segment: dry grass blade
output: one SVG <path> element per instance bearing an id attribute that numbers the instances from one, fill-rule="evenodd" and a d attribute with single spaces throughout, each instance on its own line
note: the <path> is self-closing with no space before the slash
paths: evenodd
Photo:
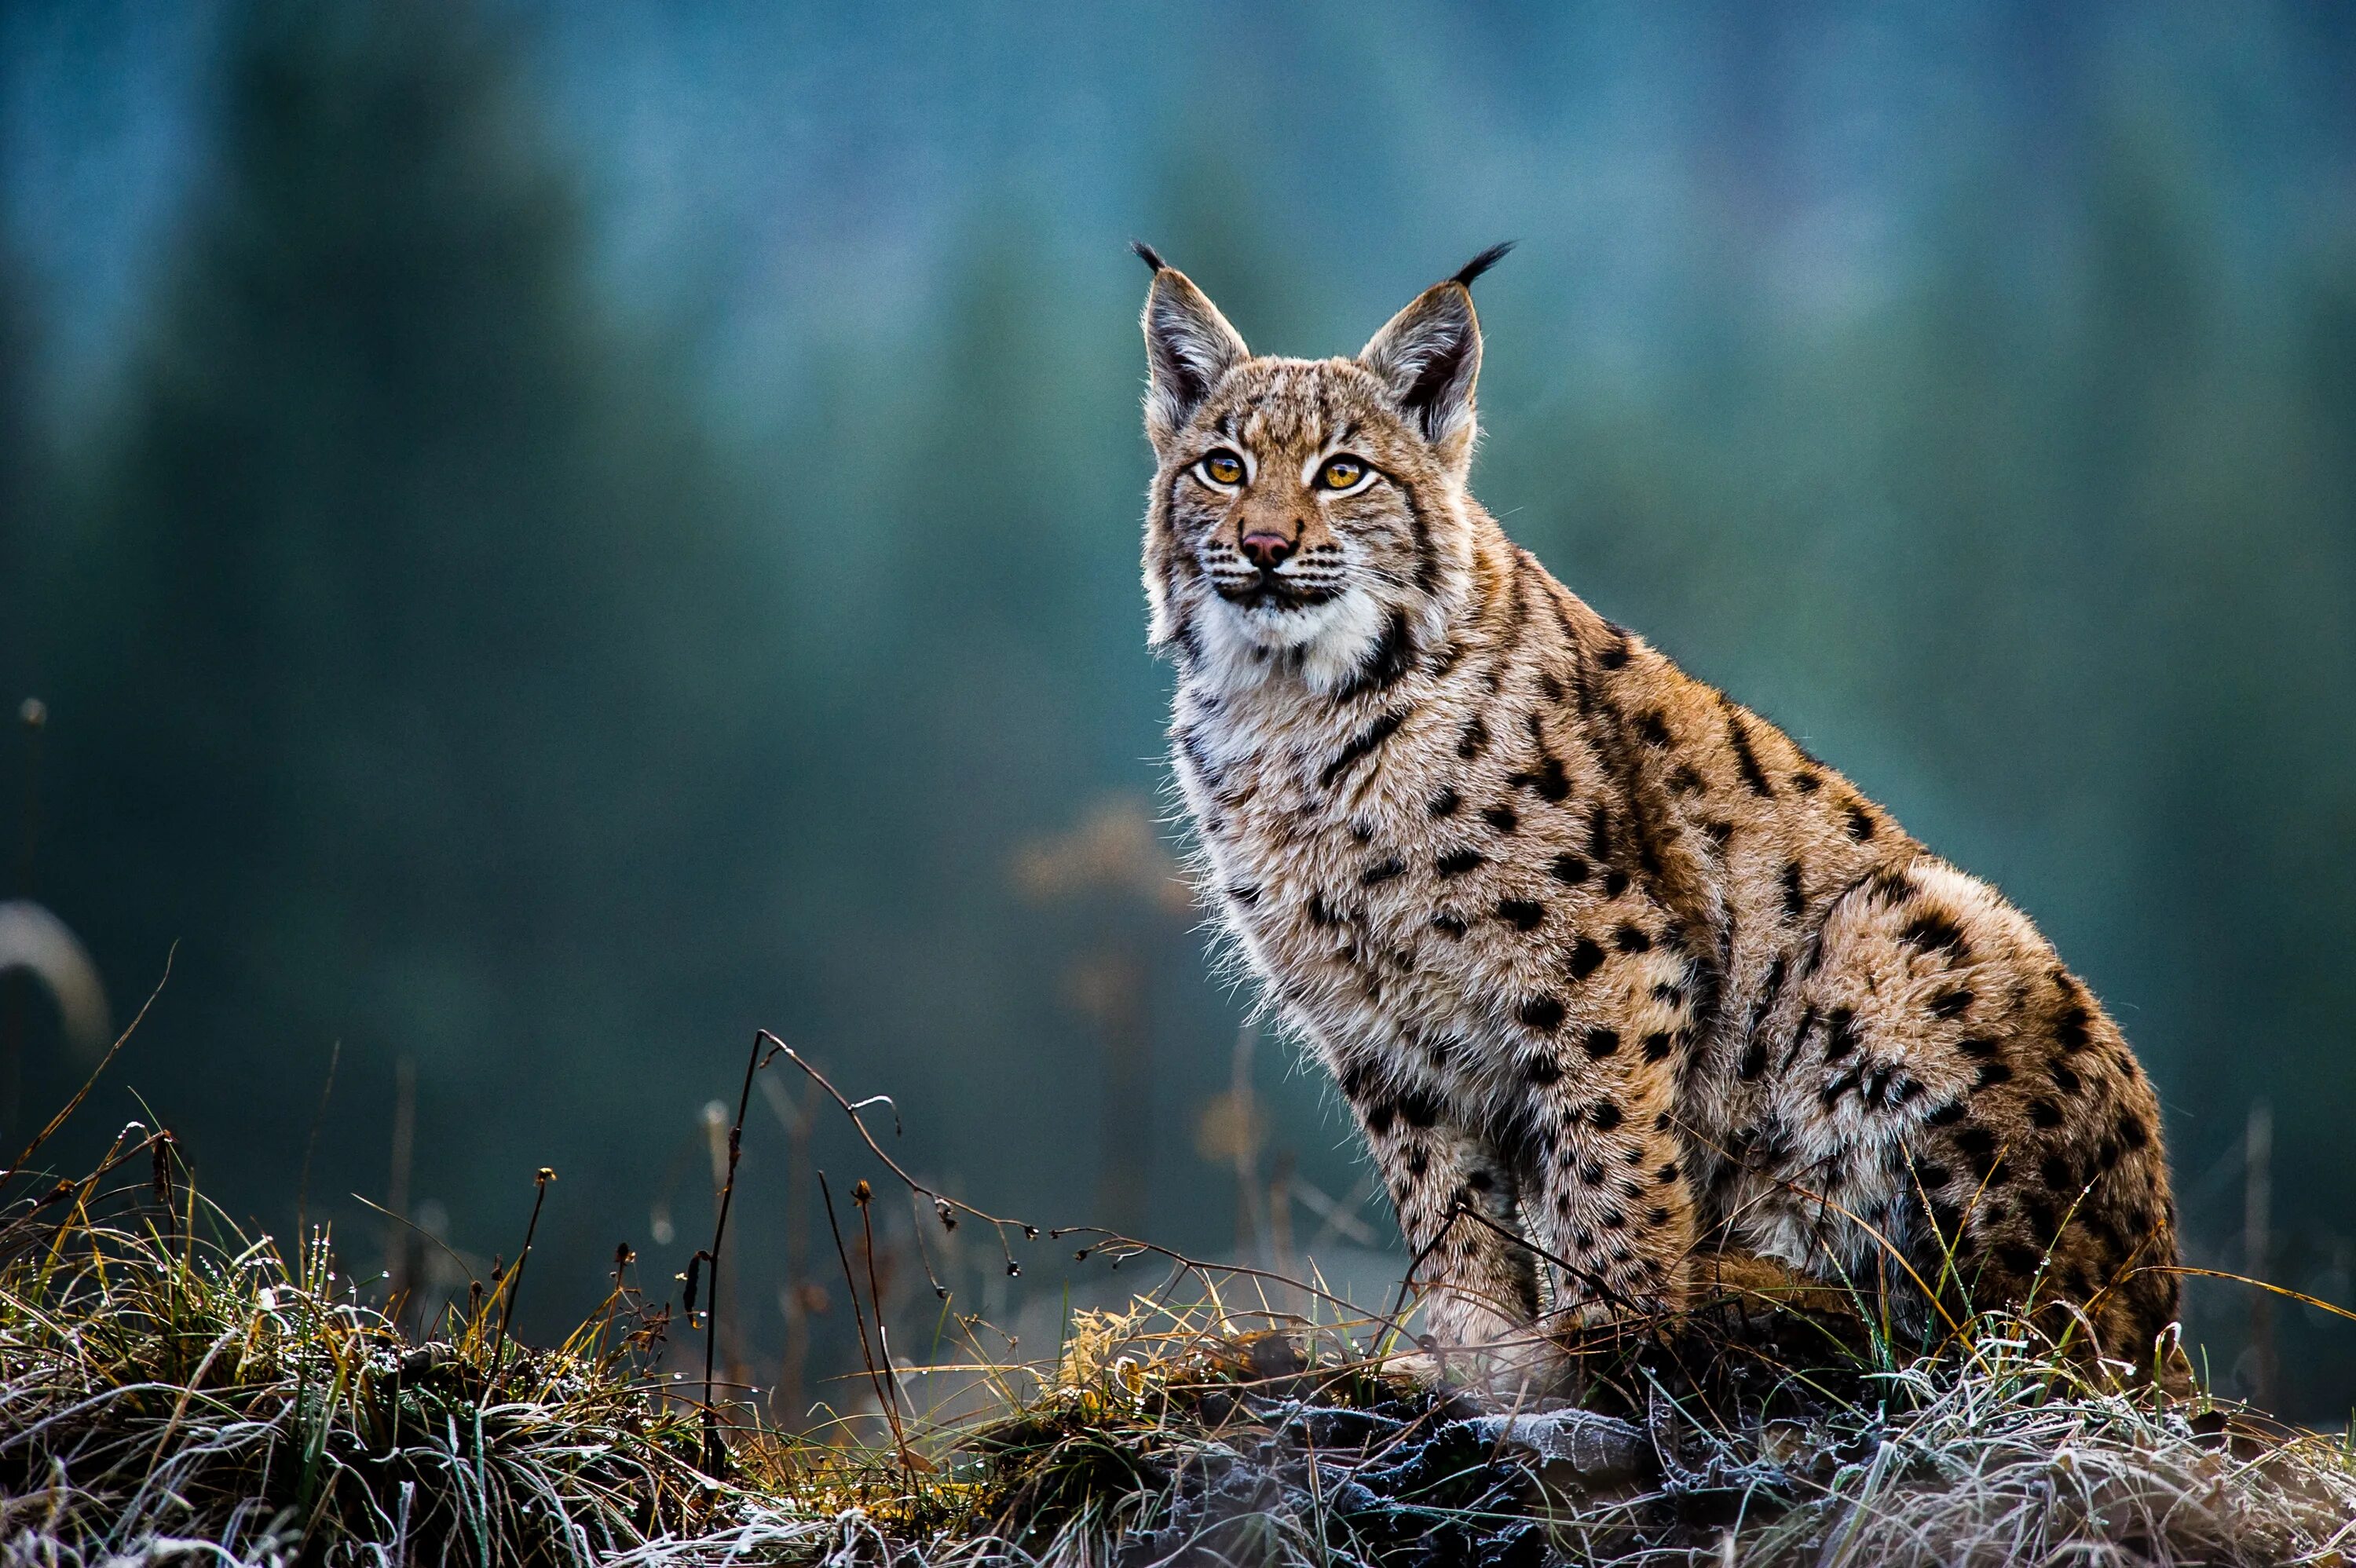
<path id="1" fill-rule="evenodd" d="M 1680 1317 L 1621 1325 L 1571 1340 L 1580 1397 L 1492 1405 L 1419 1386 L 1386 1358 L 1405 1327 L 1399 1313 L 1359 1314 L 1324 1288 L 1098 1232 L 1085 1253 L 1153 1259 L 1169 1275 L 1121 1311 L 1075 1314 L 1054 1361 L 923 1367 L 894 1366 L 882 1323 L 861 1324 L 882 1422 L 847 1418 L 819 1438 L 787 1435 L 734 1408 L 726 1477 L 712 1474 L 713 1403 L 676 1395 L 654 1360 L 669 1314 L 629 1288 L 627 1248 L 616 1252 L 612 1295 L 562 1346 L 531 1349 L 505 1331 L 523 1261 L 414 1341 L 337 1274 L 326 1237 L 294 1253 L 241 1232 L 176 1175 L 167 1136 L 133 1125 L 90 1175 L 37 1190 L 0 1211 L 0 1563 L 90 1567 L 184 1556 L 230 1563 L 605 1564 L 659 1568 L 758 1563 L 928 1565 L 1211 1562 L 1293 1564 L 1583 1561 L 1612 1564 L 2344 1563 L 2356 1550 L 2356 1456 L 2346 1443 L 2283 1428 L 2092 1365 L 2016 1317 L 1977 1316 L 1941 1354 L 1909 1353 L 1853 1310 L 1719 1266 L 1706 1303 Z M 857 1271 L 836 1232 L 853 1306 L 882 1296 L 873 1270 Z M 111 1187 L 108 1175 L 145 1155 L 151 1170 Z"/>

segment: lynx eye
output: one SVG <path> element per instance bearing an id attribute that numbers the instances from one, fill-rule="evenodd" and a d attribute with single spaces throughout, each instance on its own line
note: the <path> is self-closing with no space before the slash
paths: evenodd
<path id="1" fill-rule="evenodd" d="M 1327 462 L 1320 474 L 1320 484 L 1324 488 L 1336 491 L 1348 489 L 1358 483 L 1365 475 L 1366 471 L 1365 464 L 1352 458 L 1337 457 Z"/>
<path id="2" fill-rule="evenodd" d="M 1243 481 L 1246 472 L 1244 462 L 1231 451 L 1220 450 L 1212 453 L 1201 460 L 1199 466 L 1204 475 L 1214 483 L 1222 485 L 1236 485 Z"/>

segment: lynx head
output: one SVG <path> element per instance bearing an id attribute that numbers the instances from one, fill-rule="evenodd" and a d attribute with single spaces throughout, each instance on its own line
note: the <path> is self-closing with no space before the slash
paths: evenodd
<path id="1" fill-rule="evenodd" d="M 1291 675 L 1330 693 L 1438 641 L 1449 615 L 1467 592 L 1472 539 L 1464 486 L 1477 432 L 1473 394 L 1483 350 L 1469 285 L 1510 247 L 1495 246 L 1406 306 L 1355 357 L 1310 360 L 1257 356 L 1193 282 L 1141 244 L 1137 251 L 1155 272 L 1142 316 L 1150 371 L 1144 423 L 1158 461 L 1148 516 L 1144 569 L 1154 645 L 1173 647 L 1186 667 L 1224 682 Z"/>

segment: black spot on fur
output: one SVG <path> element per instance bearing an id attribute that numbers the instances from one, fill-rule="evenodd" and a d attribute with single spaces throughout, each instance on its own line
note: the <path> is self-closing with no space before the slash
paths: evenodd
<path id="1" fill-rule="evenodd" d="M 1933 997 L 1928 1007 L 1932 1016 L 1944 1019 L 1950 1019 L 1959 1016 L 1969 1008 L 1975 999 L 1974 993 L 1967 989 L 1955 988 L 1944 991 Z"/>
<path id="2" fill-rule="evenodd" d="M 1590 875 L 1589 864 L 1576 854 L 1566 851 L 1557 856 L 1550 866 L 1550 873 L 1554 880 L 1568 885 L 1578 885 L 1587 880 Z"/>
<path id="3" fill-rule="evenodd" d="M 1680 1176 L 1680 1170 L 1676 1162 L 1671 1161 L 1661 1166 L 1655 1173 L 1655 1179 L 1660 1183 L 1665 1185 L 1675 1183 Z"/>
<path id="4" fill-rule="evenodd" d="M 1783 1060 L 1782 1068 L 1788 1071 L 1803 1051 L 1819 1021 L 1819 1015 L 1815 1007 L 1812 1004 L 1804 1008 L 1795 1028 L 1794 1035 Z"/>
<path id="5" fill-rule="evenodd" d="M 1642 1044 L 1644 1058 L 1649 1062 L 1656 1062 L 1665 1060 L 1671 1054 L 1674 1048 L 1674 1039 L 1672 1034 L 1666 1031 L 1655 1031 L 1644 1035 Z"/>
<path id="6" fill-rule="evenodd" d="M 1617 927 L 1613 934 L 1613 944 L 1622 953 L 1635 954 L 1648 951 L 1652 945 L 1650 936 L 1631 924 L 1622 923 Z"/>
<path id="7" fill-rule="evenodd" d="M 1925 1118 L 1926 1124 L 1933 1126 L 1948 1126 L 1962 1121 L 1966 1114 L 1966 1105 L 1958 1100 L 1935 1108 Z"/>
<path id="8" fill-rule="evenodd" d="M 1176 736 L 1181 753 L 1201 779 L 1215 792 L 1224 787 L 1224 774 L 1215 763 L 1198 730 L 1193 724 L 1178 729 Z"/>
<path id="9" fill-rule="evenodd" d="M 1920 1185 L 1926 1190 L 1935 1190 L 1946 1185 L 1953 1174 L 1946 1166 L 1934 1162 L 1926 1162 L 1916 1166 L 1915 1176 Z"/>
<path id="10" fill-rule="evenodd" d="M 1258 885 L 1248 883 L 1236 883 L 1229 886 L 1226 891 L 1228 897 L 1237 903 L 1248 907 L 1256 904 L 1260 896 L 1261 891 Z"/>
<path id="11" fill-rule="evenodd" d="M 1549 701 L 1558 702 L 1566 693 L 1559 678 L 1552 671 L 1541 669 L 1537 678 L 1537 686 L 1542 695 Z"/>
<path id="12" fill-rule="evenodd" d="M 1599 801 L 1594 807 L 1589 822 L 1588 848 L 1590 856 L 1600 861 L 1608 860 L 1612 852 L 1611 820 L 1608 807 Z"/>
<path id="13" fill-rule="evenodd" d="M 1460 938 L 1466 934 L 1469 925 L 1462 917 L 1451 912 L 1443 912 L 1433 916 L 1430 923 L 1433 927 L 1451 938 Z"/>
<path id="14" fill-rule="evenodd" d="M 1439 858 L 1435 862 L 1435 870 L 1441 879 L 1452 879 L 1468 873 L 1484 864 L 1485 857 L 1481 851 L 1468 848 L 1455 850 Z"/>
<path id="15" fill-rule="evenodd" d="M 1562 1078 L 1562 1068 L 1553 1057 L 1542 1055 L 1531 1058 L 1524 1064 L 1524 1075 L 1530 1083 L 1541 1087 L 1551 1085 Z"/>
<path id="16" fill-rule="evenodd" d="M 1768 1054 L 1767 1045 L 1763 1040 L 1753 1039 L 1746 1049 L 1738 1065 L 1738 1077 L 1745 1081 L 1755 1080 L 1764 1072 Z"/>
<path id="17" fill-rule="evenodd" d="M 2060 1234 L 2062 1215 L 2053 1200 L 2046 1195 L 2031 1191 L 2018 1201 L 2019 1212 L 2033 1236 L 2048 1245 L 2056 1242 Z"/>
<path id="18" fill-rule="evenodd" d="M 2078 1075 L 2065 1062 L 2055 1061 L 2048 1065 L 2048 1074 L 2053 1083 L 2065 1093 L 2075 1094 L 2083 1084 Z"/>
<path id="19" fill-rule="evenodd" d="M 1311 923 L 1323 927 L 1330 927 L 1342 923 L 1342 917 L 1338 915 L 1326 905 L 1321 894 L 1312 893 L 1307 902 L 1306 912 Z"/>
<path id="20" fill-rule="evenodd" d="M 1702 831 L 1717 849 L 1723 850 L 1732 837 L 1735 826 L 1729 821 L 1710 820 L 1702 823 Z"/>
<path id="21" fill-rule="evenodd" d="M 1666 748 L 1674 743 L 1673 737 L 1662 715 L 1655 710 L 1643 715 L 1636 720 L 1636 730 L 1639 737 L 1645 744 L 1657 748 Z"/>
<path id="22" fill-rule="evenodd" d="M 1630 634 L 1623 628 L 1612 624 L 1610 629 L 1613 639 L 1597 654 L 1597 662 L 1601 667 L 1609 670 L 1618 670 L 1629 663 L 1632 648 Z"/>
<path id="23" fill-rule="evenodd" d="M 2055 1041 L 2064 1052 L 2073 1052 L 2085 1049 L 2089 1041 L 2090 1011 L 2083 1005 L 2072 1004 L 2058 1016 L 2054 1028 Z"/>
<path id="24" fill-rule="evenodd" d="M 1993 1131 L 1987 1127 L 1975 1125 L 1965 1127 L 1955 1136 L 1955 1146 L 1965 1157 L 1976 1161 L 1984 1159 L 1994 1154 L 1997 1140 Z"/>
<path id="25" fill-rule="evenodd" d="M 2075 1166 L 2066 1155 L 2056 1153 L 2046 1156 L 2040 1166 L 2040 1179 L 2049 1189 L 2060 1194 L 2075 1194 L 2082 1186 Z"/>
<path id="26" fill-rule="evenodd" d="M 1428 808 L 1430 816 L 1436 818 L 1444 818 L 1454 815 L 1461 808 L 1462 797 L 1453 787 L 1445 787 L 1430 798 Z"/>
<path id="27" fill-rule="evenodd" d="M 1328 764 L 1320 775 L 1320 788 L 1331 788 L 1341 775 L 1380 746 L 1399 728 L 1406 716 L 1403 712 L 1394 711 L 1382 715 L 1344 746 Z"/>
<path id="28" fill-rule="evenodd" d="M 1534 931 L 1544 921 L 1545 906 L 1533 901 L 1508 898 L 1500 900 L 1496 906 L 1497 917 L 1523 932 Z"/>
<path id="29" fill-rule="evenodd" d="M 1703 794 L 1707 792 L 1707 783 L 1701 774 L 1689 764 L 1680 764 L 1665 779 L 1665 785 L 1670 794 L 1678 795 Z"/>
<path id="30" fill-rule="evenodd" d="M 1483 719 L 1476 715 L 1466 722 L 1461 731 L 1456 750 L 1459 757 L 1469 760 L 1479 755 L 1489 744 L 1490 733 Z"/>
<path id="31" fill-rule="evenodd" d="M 1487 1169 L 1476 1168 L 1467 1176 L 1467 1188 L 1472 1192 L 1487 1192 L 1494 1187 L 1494 1177 Z"/>
<path id="32" fill-rule="evenodd" d="M 1559 803 L 1568 797 L 1570 790 L 1570 784 L 1563 763 L 1559 759 L 1550 754 L 1542 755 L 1537 773 L 1530 780 L 1530 785 L 1542 798 L 1550 803 Z"/>
<path id="33" fill-rule="evenodd" d="M 1501 803 L 1484 809 L 1482 815 L 1494 829 L 1502 834 L 1513 834 L 1518 826 L 1518 816 L 1511 805 Z"/>
<path id="34" fill-rule="evenodd" d="M 1989 1061 L 1982 1064 L 1977 1070 L 1976 1089 L 1984 1090 L 1992 1086 L 2009 1082 L 2013 1076 L 2012 1069 L 2001 1061 Z"/>
<path id="35" fill-rule="evenodd" d="M 2150 1142 L 2151 1135 L 2150 1128 L 2142 1119 L 2132 1113 L 2123 1113 L 2118 1119 L 2115 1128 L 2116 1136 L 2128 1149 L 2141 1149 Z"/>
<path id="36" fill-rule="evenodd" d="M 1871 839 L 1876 829 L 1871 816 L 1859 805 L 1851 802 L 1845 808 L 1847 819 L 1847 829 L 1848 836 L 1854 840 L 1861 842 Z"/>
<path id="37" fill-rule="evenodd" d="M 1615 869 L 1607 872 L 1602 884 L 1603 891 L 1607 898 L 1615 899 L 1626 891 L 1631 880 L 1625 873 Z"/>
<path id="38" fill-rule="evenodd" d="M 1858 1039 L 1852 1010 L 1845 1007 L 1833 1009 L 1826 1017 L 1828 1030 L 1824 1051 L 1826 1061 L 1837 1061 L 1847 1056 L 1858 1046 Z"/>
<path id="39" fill-rule="evenodd" d="M 1729 740 L 1735 757 L 1739 773 L 1746 785 L 1755 794 L 1763 797 L 1772 797 L 1774 791 L 1757 758 L 1742 716 L 1739 709 L 1730 702 L 1726 706 Z"/>
<path id="40" fill-rule="evenodd" d="M 1346 700 L 1365 693 L 1389 686 L 1409 671 L 1415 662 L 1416 651 L 1407 613 L 1404 609 L 1393 609 L 1378 641 L 1344 686 L 1333 695 L 1336 701 Z"/>
<path id="41" fill-rule="evenodd" d="M 1821 785 L 1821 778 L 1813 772 L 1804 771 L 1794 774 L 1792 781 L 1794 788 L 1804 794 L 1814 794 Z"/>
<path id="42" fill-rule="evenodd" d="M 1587 1111 L 1587 1119 L 1590 1126 L 1600 1132 L 1609 1133 L 1621 1125 L 1624 1118 L 1620 1107 L 1612 1100 L 1599 1101 Z"/>
<path id="43" fill-rule="evenodd" d="M 2048 1129 L 2058 1128 L 2063 1124 L 2064 1116 L 2058 1105 L 2049 1099 L 2040 1098 L 2031 1102 L 2027 1108 L 2029 1117 L 2034 1125 Z"/>
<path id="44" fill-rule="evenodd" d="M 1961 1208 L 1955 1203 L 1941 1199 L 1933 1199 L 1929 1205 L 1929 1217 L 1935 1232 L 1948 1246 L 1962 1250 L 1960 1246 L 1963 1214 Z"/>
<path id="45" fill-rule="evenodd" d="M 1618 1032 L 1611 1028 L 1598 1027 L 1590 1029 L 1583 1042 L 1583 1047 L 1588 1055 L 1596 1058 L 1610 1056 L 1617 1051 L 1621 1043 Z"/>
<path id="46" fill-rule="evenodd" d="M 2036 1273 L 2042 1260 L 2041 1254 L 2032 1247 L 2018 1243 L 2008 1243 L 1999 1245 L 1995 1252 L 1996 1262 L 2006 1273 L 2019 1278 L 2028 1278 Z"/>
<path id="47" fill-rule="evenodd" d="M 1517 1017 L 1524 1025 L 1538 1031 L 1550 1033 L 1559 1028 L 1566 1016 L 1566 1005 L 1558 998 L 1548 995 L 1526 999 L 1517 1009 Z"/>
<path id="48" fill-rule="evenodd" d="M 1440 1107 L 1436 1098 L 1427 1093 L 1411 1093 L 1402 1097 L 1400 1104 L 1400 1113 L 1409 1126 L 1419 1129 L 1429 1128 L 1435 1125 L 1440 1115 Z"/>
<path id="49" fill-rule="evenodd" d="M 1365 870 L 1359 880 L 1362 886 L 1372 887 L 1398 877 L 1406 870 L 1405 861 L 1394 856 Z"/>
<path id="50" fill-rule="evenodd" d="M 1410 1147 L 1407 1156 L 1406 1166 L 1408 1173 L 1411 1178 L 1420 1178 L 1428 1172 L 1429 1157 L 1427 1150 L 1419 1144 Z"/>
<path id="51" fill-rule="evenodd" d="M 2000 1048 L 1998 1041 L 1993 1038 L 1982 1036 L 1965 1037 L 1957 1041 L 1957 1050 L 1966 1056 L 1981 1060 L 1988 1059 L 1997 1055 Z"/>
<path id="52" fill-rule="evenodd" d="M 1605 955 L 1602 948 L 1590 938 L 1582 935 L 1574 944 L 1569 961 L 1569 973 L 1574 980 L 1584 980 L 1603 964 Z"/>
<path id="53" fill-rule="evenodd" d="M 1924 953 L 1945 952 L 1951 964 L 1968 961 L 1969 948 L 1962 932 L 1951 917 L 1938 911 L 1927 911 L 1919 914 L 1900 932 L 1899 940 Z"/>
<path id="54" fill-rule="evenodd" d="M 1396 1108 L 1388 1103 L 1378 1103 L 1365 1109 L 1365 1118 L 1367 1128 L 1372 1135 L 1380 1136 L 1388 1134 L 1396 1116 Z"/>
<path id="55" fill-rule="evenodd" d="M 1787 916 L 1796 918 L 1804 912 L 1806 901 L 1803 883 L 1803 871 L 1798 860 L 1788 861 L 1783 871 L 1782 880 L 1784 910 Z"/>

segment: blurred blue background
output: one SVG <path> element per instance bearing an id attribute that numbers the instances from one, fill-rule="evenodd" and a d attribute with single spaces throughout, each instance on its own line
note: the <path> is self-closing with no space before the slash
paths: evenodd
<path id="1" fill-rule="evenodd" d="M 478 1271 L 519 1241 L 535 1166 L 557 1167 L 526 1326 L 551 1335 L 593 1306 L 617 1239 L 662 1279 L 711 1221 L 709 1101 L 734 1098 L 752 1029 L 775 1027 L 856 1093 L 896 1095 L 907 1163 L 1001 1214 L 1134 1226 L 1173 1245 L 1380 1281 L 1391 1226 L 1321 1084 L 1250 1034 L 1170 889 L 1159 733 L 1169 674 L 1142 649 L 1138 235 L 1191 272 L 1261 350 L 1347 353 L 1419 289 L 1499 238 L 1523 244 L 1484 283 L 1483 499 L 1577 591 L 1781 723 L 2034 914 L 2120 1016 L 2164 1093 L 2193 1259 L 2348 1302 L 2356 1220 L 2356 12 L 2340 4 L 1222 5 L 842 6 L 629 3 L 18 4 L 0 16 L 0 695 L 44 699 L 49 721 L 5 737 L 5 891 L 41 900 L 88 944 L 119 1022 L 174 961 L 169 984 L 80 1123 L 82 1146 L 152 1106 L 220 1201 L 268 1230 L 332 1222 L 349 1267 L 463 1289 L 451 1253 L 401 1243 L 353 1194 L 404 1211 Z M 733 1267 L 732 1360 L 798 1397 L 853 1358 L 810 1173 L 867 1174 L 843 1127 L 784 1079 L 755 1095 Z M 2356 1327 L 2198 1282 L 2188 1321 L 2220 1386 L 2329 1417 L 2356 1401 Z M 969 1231 L 949 1246 L 891 1206 L 881 1241 L 904 1344 L 936 1320 L 920 1262 L 1008 1325 L 1123 1283 L 1042 1241 L 1014 1281 Z M 21 1141 L 91 1067 L 40 990 L 19 979 L 7 1005 L 2 1134 Z"/>

